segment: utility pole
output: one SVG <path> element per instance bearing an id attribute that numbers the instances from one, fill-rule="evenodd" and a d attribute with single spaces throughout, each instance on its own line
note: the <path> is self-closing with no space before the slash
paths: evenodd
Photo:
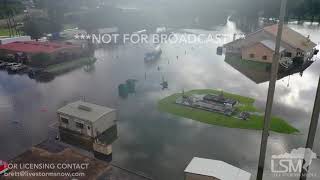
<path id="1" fill-rule="evenodd" d="M 306 145 L 306 149 L 308 148 L 312 150 L 313 148 L 315 137 L 317 129 L 319 116 L 320 110 L 320 76 L 319 79 L 318 86 L 317 90 L 316 97 L 314 105 L 314 107 L 310 124 L 309 130 L 308 137 Z M 306 180 L 307 178 L 308 170 L 306 170 L 303 168 L 302 167 L 300 178 L 300 180 Z M 303 161 L 303 165 L 307 162 Z"/>
<path id="2" fill-rule="evenodd" d="M 286 9 L 287 0 L 282 0 L 281 2 L 280 17 L 279 16 L 278 30 L 276 40 L 275 52 L 273 56 L 273 59 L 271 72 L 268 93 L 266 107 L 264 119 L 264 123 L 261 142 L 260 151 L 259 162 L 258 167 L 257 180 L 262 180 L 263 176 L 265 160 L 267 147 L 269 132 L 271 117 L 272 108 L 277 77 L 279 65 L 280 52 L 279 54 L 283 27 L 284 20 Z"/>

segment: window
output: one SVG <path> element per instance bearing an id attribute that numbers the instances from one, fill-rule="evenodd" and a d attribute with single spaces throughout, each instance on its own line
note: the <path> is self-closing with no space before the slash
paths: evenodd
<path id="1" fill-rule="evenodd" d="M 76 122 L 76 127 L 82 129 L 83 129 L 84 125 L 81 123 Z"/>
<path id="2" fill-rule="evenodd" d="M 69 120 L 67 118 L 61 117 L 61 121 L 66 124 L 69 124 Z"/>
<path id="3" fill-rule="evenodd" d="M 285 55 L 285 57 L 292 57 L 292 53 L 290 52 L 286 52 Z"/>
<path id="4" fill-rule="evenodd" d="M 267 60 L 268 59 L 266 55 L 262 57 L 263 60 Z"/>
<path id="5" fill-rule="evenodd" d="M 305 55 L 301 52 L 297 52 L 297 56 L 303 56 Z"/>
<path id="6" fill-rule="evenodd" d="M 250 58 L 254 58 L 256 56 L 252 53 L 248 56 L 250 56 Z"/>

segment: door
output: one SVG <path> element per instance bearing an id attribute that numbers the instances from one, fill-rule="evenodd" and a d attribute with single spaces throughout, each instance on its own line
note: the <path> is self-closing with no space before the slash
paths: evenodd
<path id="1" fill-rule="evenodd" d="M 90 125 L 88 125 L 87 128 L 87 134 L 88 136 L 92 136 L 92 131 Z"/>

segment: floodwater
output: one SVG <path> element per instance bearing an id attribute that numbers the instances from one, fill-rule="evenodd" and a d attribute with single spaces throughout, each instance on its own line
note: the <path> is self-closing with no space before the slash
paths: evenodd
<path id="1" fill-rule="evenodd" d="M 224 161 L 250 172 L 255 176 L 258 162 L 261 135 L 261 131 L 234 129 L 209 125 L 157 111 L 157 101 L 171 94 L 188 90 L 209 88 L 218 89 L 255 98 L 257 107 L 264 111 L 268 86 L 268 82 L 257 84 L 226 63 L 223 56 L 216 55 L 216 47 L 222 44 L 182 44 L 166 43 L 161 45 L 163 52 L 161 59 L 151 64 L 146 64 L 143 59 L 145 53 L 149 49 L 144 44 L 128 44 L 96 50 L 95 55 L 99 61 L 89 70 L 79 69 L 57 77 L 48 83 L 40 83 L 20 75 L 10 75 L 0 70 L 0 159 L 7 160 L 13 158 L 31 146 L 39 143 L 47 138 L 50 130 L 56 122 L 55 110 L 68 102 L 80 99 L 118 109 L 119 113 L 118 121 L 119 137 L 113 145 L 113 163 L 120 166 L 139 172 L 158 180 L 183 180 L 183 170 L 194 156 Z M 270 171 L 271 156 L 287 152 L 305 145 L 319 75 L 320 61 L 317 61 L 304 72 L 302 76 L 295 74 L 277 81 L 273 113 L 284 118 L 291 124 L 299 129 L 301 133 L 294 135 L 271 133 L 269 140 L 265 171 L 265 179 L 297 179 L 299 178 L 274 177 Z M 118 85 L 124 82 L 128 79 L 134 79 L 138 80 L 135 94 L 131 94 L 127 99 L 118 98 Z M 302 25 L 290 24 L 290 26 L 305 35 L 309 35 L 314 42 L 320 42 L 320 27 L 316 25 Z M 240 32 L 233 23 L 229 22 L 225 25 L 217 26 L 211 31 L 199 30 L 192 30 L 193 33 L 212 33 L 216 34 Z M 313 160 L 311 167 L 311 172 L 319 172 L 320 166 L 320 160 Z M 315 144 L 315 152 L 320 155 L 320 132 L 318 132 Z M 163 90 L 160 85 L 163 77 L 169 84 L 169 89 Z"/>

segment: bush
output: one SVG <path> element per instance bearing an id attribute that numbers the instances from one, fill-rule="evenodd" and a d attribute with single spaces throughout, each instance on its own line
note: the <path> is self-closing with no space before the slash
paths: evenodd
<path id="1" fill-rule="evenodd" d="M 38 53 L 34 55 L 31 58 L 31 65 L 37 67 L 42 67 L 46 66 L 50 64 L 52 60 L 52 58 L 49 54 L 43 53 Z"/>

